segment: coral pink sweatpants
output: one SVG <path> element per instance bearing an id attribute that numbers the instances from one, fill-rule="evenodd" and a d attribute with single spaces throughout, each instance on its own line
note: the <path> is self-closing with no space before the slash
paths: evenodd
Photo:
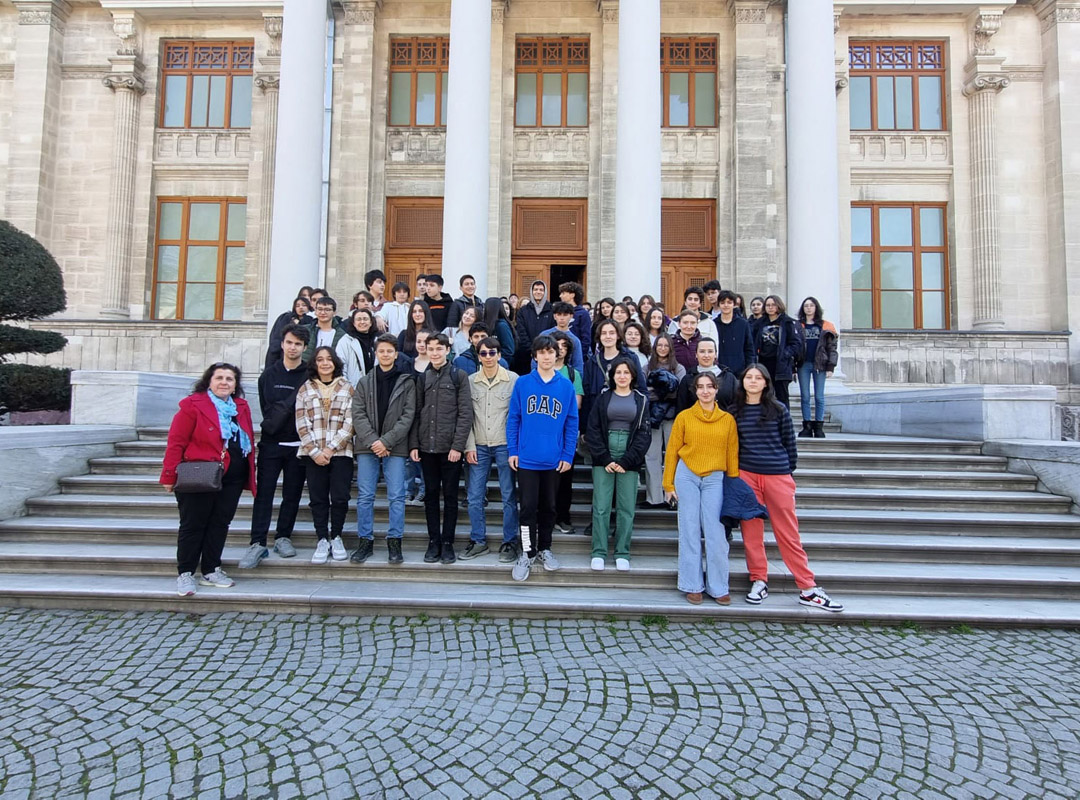
<path id="1" fill-rule="evenodd" d="M 767 509 L 779 550 L 784 563 L 793 575 L 798 589 L 805 590 L 816 586 L 815 577 L 808 565 L 807 556 L 801 544 L 795 507 L 795 482 L 791 474 L 775 475 L 763 475 L 740 469 L 740 476 L 754 491 L 757 498 Z M 742 520 L 741 528 L 746 560 L 751 582 L 758 580 L 768 582 L 768 563 L 763 539 L 764 521 L 760 519 Z"/>

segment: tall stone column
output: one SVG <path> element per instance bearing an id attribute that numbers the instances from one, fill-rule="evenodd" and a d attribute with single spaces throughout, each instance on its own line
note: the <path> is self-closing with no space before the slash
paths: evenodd
<path id="1" fill-rule="evenodd" d="M 781 278 L 775 269 L 775 210 L 772 199 L 774 177 L 771 147 L 767 20 L 769 2 L 765 0 L 729 0 L 729 9 L 733 17 L 735 33 L 734 128 L 734 170 L 729 179 L 726 164 L 721 164 L 720 186 L 731 180 L 734 197 L 733 285 L 748 297 L 774 289 Z"/>
<path id="2" fill-rule="evenodd" d="M 327 23 L 325 2 L 321 0 L 285 0 L 284 11 L 279 106 L 273 187 L 273 234 L 268 285 L 268 321 L 272 321 L 279 311 L 288 309 L 300 285 L 314 285 L 318 282 L 322 224 L 322 177 L 325 70 Z"/>
<path id="3" fill-rule="evenodd" d="M 109 197 L 109 210 L 106 234 L 104 282 L 102 298 L 101 317 L 122 319 L 130 316 L 129 279 L 132 269 L 133 223 L 140 97 L 145 93 L 145 83 L 142 77 L 143 66 L 140 60 L 137 19 L 133 12 L 113 12 L 113 28 L 121 43 L 114 58 L 110 59 L 113 71 L 101 81 L 114 93 L 114 136 Z"/>
<path id="4" fill-rule="evenodd" d="M 442 272 L 446 285 L 455 292 L 460 277 L 467 273 L 476 277 L 478 295 L 488 296 L 487 278 L 490 162 L 490 87 L 492 12 L 490 4 L 473 0 L 451 0 L 450 49 L 444 193 Z"/>
<path id="5" fill-rule="evenodd" d="M 590 264 L 587 296 L 597 298 L 616 294 L 616 160 L 617 138 L 616 132 L 618 108 L 619 12 L 618 0 L 600 0 L 599 7 L 602 21 L 601 56 L 601 110 L 599 131 L 590 131 L 590 150 L 598 146 L 592 143 L 593 136 L 598 140 L 599 176 L 595 198 L 590 191 L 589 208 L 590 231 L 589 252 L 591 261 L 593 252 L 600 254 L 595 263 Z M 595 248 L 592 239 L 595 232 Z"/>
<path id="6" fill-rule="evenodd" d="M 1076 233 L 1080 228 L 1080 170 L 1075 167 L 1076 133 L 1080 128 L 1080 62 L 1074 55 L 1080 52 L 1080 0 L 1039 0 L 1035 7 L 1042 23 L 1042 41 L 1046 72 L 1043 84 L 1044 144 L 1046 151 L 1046 209 L 1049 238 L 1050 285 L 1053 296 L 1047 298 L 1053 329 L 1071 331 L 1069 350 L 1069 381 L 1072 389 L 1069 402 L 1080 403 L 1080 237 Z"/>
<path id="7" fill-rule="evenodd" d="M 995 117 L 997 94 L 1009 85 L 1011 79 L 1001 70 L 1004 58 L 998 57 L 990 46 L 990 39 L 1000 29 L 1002 13 L 977 13 L 974 23 L 974 55 L 967 67 L 963 93 L 968 99 L 972 196 L 972 218 L 974 293 L 973 328 L 988 330 L 1005 328 L 1001 294 L 1001 270 L 999 261 L 998 222 L 996 179 L 997 171 Z"/>
<path id="8" fill-rule="evenodd" d="M 816 296 L 833 319 L 838 319 L 840 308 L 838 142 L 836 119 L 836 72 L 833 5 L 831 0 L 800 0 L 787 5 L 787 191 L 787 303 L 792 315 L 805 296 Z"/>
<path id="9" fill-rule="evenodd" d="M 260 58 L 261 70 L 254 80 L 255 85 L 262 93 L 264 98 L 259 199 L 257 227 L 258 235 L 258 250 L 255 261 L 256 266 L 253 284 L 256 288 L 254 310 L 256 320 L 268 320 L 270 311 L 267 307 L 267 295 L 265 289 L 269 280 L 271 257 L 274 201 L 274 176 L 277 148 L 277 124 L 279 104 L 281 47 L 281 40 L 283 29 L 283 17 L 278 14 L 264 14 L 264 26 L 270 42 L 266 55 Z"/>
<path id="10" fill-rule="evenodd" d="M 14 47 L 14 74 L 13 101 L 9 123 L 11 130 L 6 189 L 6 215 L 9 222 L 51 247 L 52 233 L 53 188 L 56 184 L 55 174 L 60 111 L 61 73 L 64 30 L 71 6 L 64 0 L 18 0 L 14 3 L 18 16 Z"/>
<path id="11" fill-rule="evenodd" d="M 658 295 L 660 290 L 661 178 L 661 141 L 660 0 L 640 0 L 619 13 L 618 76 L 619 87 L 631 87 L 619 93 L 617 111 L 615 241 L 615 288 L 617 293 L 637 297 L 645 293 Z"/>
<path id="12" fill-rule="evenodd" d="M 490 9 L 491 17 L 490 109 L 489 134 L 490 149 L 489 158 L 488 253 L 486 292 L 482 297 L 518 291 L 510 282 L 509 258 L 510 248 L 509 241 L 504 242 L 501 235 L 504 216 L 509 220 L 512 206 L 512 162 L 503 156 L 506 151 L 512 152 L 512 116 L 510 116 L 510 135 L 504 138 L 506 115 L 513 113 L 513 107 L 505 100 L 514 96 L 512 84 L 506 82 L 507 74 L 503 71 L 505 17 L 510 0 L 492 0 Z"/>

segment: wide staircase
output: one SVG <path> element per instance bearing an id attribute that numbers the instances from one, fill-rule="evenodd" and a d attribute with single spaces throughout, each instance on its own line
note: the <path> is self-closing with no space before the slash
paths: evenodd
<path id="1" fill-rule="evenodd" d="M 979 443 L 840 434 L 829 424 L 827 439 L 799 439 L 798 502 L 803 541 L 819 583 L 847 607 L 840 615 L 799 606 L 795 586 L 768 533 L 771 596 L 757 608 L 741 601 L 749 583 L 738 532 L 731 547 L 732 606 L 690 606 L 675 588 L 677 542 L 674 513 L 663 509 L 637 511 L 631 572 L 589 570 L 590 540 L 582 535 L 555 535 L 554 549 L 564 568 L 547 573 L 537 565 L 527 583 L 515 583 L 495 552 L 502 531 L 498 482 L 489 482 L 488 532 L 491 554 L 447 566 L 422 563 L 426 537 L 422 507 L 407 508 L 403 566 L 386 563 L 384 497 L 376 499 L 376 554 L 365 564 L 310 564 L 315 538 L 305 498 L 293 538 L 299 556 L 285 561 L 272 554 L 256 570 L 238 570 L 236 563 L 248 543 L 251 496 L 243 496 L 224 553 L 225 567 L 238 583 L 227 591 L 202 586 L 195 598 L 175 595 L 176 504 L 157 482 L 164 449 L 165 429 L 141 429 L 138 440 L 116 445 L 114 457 L 93 459 L 90 474 L 62 479 L 59 493 L 29 501 L 27 516 L 0 522 L 0 604 L 42 607 L 347 614 L 403 614 L 557 617 L 561 616 L 752 619 L 838 623 L 865 622 L 1080 627 L 1080 516 L 1070 514 L 1070 500 L 1038 491 L 1034 477 L 1009 473 L 1004 459 L 982 455 Z M 589 468 L 576 464 L 573 522 L 582 532 L 591 519 Z M 458 529 L 458 555 L 468 540 L 468 518 L 463 504 Z M 355 547 L 355 510 L 350 510 L 345 540 Z"/>

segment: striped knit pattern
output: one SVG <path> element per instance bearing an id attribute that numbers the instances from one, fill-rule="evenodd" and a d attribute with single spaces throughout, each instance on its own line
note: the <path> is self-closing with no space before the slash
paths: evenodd
<path id="1" fill-rule="evenodd" d="M 682 460 L 692 472 L 700 477 L 718 471 L 725 471 L 729 477 L 739 477 L 739 442 L 734 417 L 716 407 L 708 416 L 697 402 L 691 407 L 676 416 L 668 442 L 663 481 L 665 491 L 674 491 L 674 478 L 678 461 Z"/>
<path id="2" fill-rule="evenodd" d="M 782 409 L 776 420 L 761 422 L 762 405 L 745 405 L 740 411 L 737 419 L 741 466 L 749 472 L 766 475 L 780 475 L 793 473 L 797 464 L 796 440 L 791 418 L 787 409 Z"/>

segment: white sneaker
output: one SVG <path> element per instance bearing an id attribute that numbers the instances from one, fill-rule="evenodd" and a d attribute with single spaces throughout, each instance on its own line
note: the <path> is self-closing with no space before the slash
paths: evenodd
<path id="1" fill-rule="evenodd" d="M 815 587 L 800 593 L 799 602 L 800 604 L 832 612 L 839 612 L 843 611 L 844 607 L 841 603 L 831 599 L 826 592 L 819 587 Z"/>
<path id="2" fill-rule="evenodd" d="M 178 576 L 177 581 L 177 594 L 182 597 L 187 596 L 194 596 L 196 593 L 196 582 L 191 572 L 186 572 Z"/>
<path id="3" fill-rule="evenodd" d="M 560 564 L 551 550 L 542 550 L 538 553 L 538 557 L 546 571 L 556 571 L 561 568 L 561 564 Z"/>
<path id="4" fill-rule="evenodd" d="M 623 558 L 616 558 L 616 569 L 619 571 L 630 571 L 630 563 L 629 559 Z"/>
<path id="5" fill-rule="evenodd" d="M 522 553 L 512 569 L 512 578 L 516 581 L 522 582 L 528 579 L 534 559 L 530 558 L 527 554 Z"/>
<path id="6" fill-rule="evenodd" d="M 320 539 L 317 544 L 317 546 L 311 560 L 311 563 L 316 564 L 325 564 L 328 559 L 330 552 L 330 542 L 325 539 Z"/>
<path id="7" fill-rule="evenodd" d="M 208 575 L 201 575 L 199 581 L 202 586 L 210 586 L 220 588 L 231 588 L 236 583 L 224 573 L 220 567 Z"/>
<path id="8" fill-rule="evenodd" d="M 348 554 L 343 542 L 342 538 L 340 536 L 332 538 L 330 545 L 332 552 L 332 556 L 335 561 L 344 561 L 348 559 Z"/>
<path id="9" fill-rule="evenodd" d="M 750 590 L 745 599 L 747 603 L 757 605 L 767 598 L 769 594 L 768 586 L 765 581 L 757 580 L 754 581 Z"/>
<path id="10" fill-rule="evenodd" d="M 591 569 L 595 571 L 604 571 L 605 567 L 605 560 L 600 557 L 593 557 L 590 563 Z"/>

